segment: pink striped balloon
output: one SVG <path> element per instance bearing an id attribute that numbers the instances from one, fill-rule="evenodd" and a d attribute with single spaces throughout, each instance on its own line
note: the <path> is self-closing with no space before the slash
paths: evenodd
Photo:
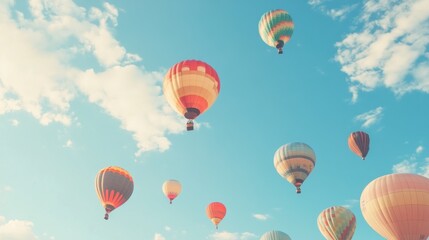
<path id="1" fill-rule="evenodd" d="M 323 236 L 328 240 L 348 240 L 352 239 L 354 232 L 356 228 L 356 219 L 354 214 L 348 209 L 344 207 L 340 206 L 332 206 L 322 211 L 319 215 L 317 221 L 319 229 Z"/>

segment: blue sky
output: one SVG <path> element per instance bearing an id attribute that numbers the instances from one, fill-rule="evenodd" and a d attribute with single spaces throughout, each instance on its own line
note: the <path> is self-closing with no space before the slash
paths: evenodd
<path id="1" fill-rule="evenodd" d="M 324 208 L 337 205 L 347 206 L 357 216 L 357 226 L 354 239 L 383 239 L 367 225 L 360 212 L 359 199 L 363 188 L 376 177 L 395 172 L 412 172 L 429 177 L 429 94 L 429 21 L 428 0 L 308 1 L 183 0 L 179 1 L 108 1 L 35 0 L 25 1 L 0 0 L 0 240 L 69 240 L 118 239 L 165 240 L 203 239 L 212 240 L 252 240 L 271 230 L 281 230 L 295 239 L 324 239 L 317 227 L 317 217 Z M 197 59 L 207 62 L 217 71 L 222 85 L 218 99 L 212 107 L 197 119 L 197 130 L 185 132 L 185 120 L 171 109 L 162 94 L 162 79 L 169 67 L 185 59 Z M 305 142 L 314 149 L 317 159 L 316 167 L 303 185 L 301 195 L 297 195 L 293 186 L 279 176 L 273 165 L 274 152 L 282 145 L 291 142 Z M 131 173 L 135 182 L 134 192 L 129 201 L 112 213 L 108 222 L 103 219 L 104 211 L 95 193 L 94 178 L 99 170 L 110 165 L 119 165 Z M 295 22 L 295 31 L 282 56 L 264 43 L 258 33 L 258 22 L 264 12 L 280 8 L 288 11 Z M 347 136 L 358 129 L 368 132 L 371 137 L 370 151 L 365 161 L 354 155 L 347 147 Z M 212 201 L 224 202 L 228 211 L 217 232 L 205 213 L 206 206 Z M 183 193 L 170 206 L 162 191 L 162 182 L 172 178 L 182 182 Z"/>

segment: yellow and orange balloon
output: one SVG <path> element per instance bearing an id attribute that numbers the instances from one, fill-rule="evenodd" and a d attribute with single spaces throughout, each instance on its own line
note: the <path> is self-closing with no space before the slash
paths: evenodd
<path id="1" fill-rule="evenodd" d="M 178 63 L 171 67 L 164 78 L 163 87 L 163 92 L 172 108 L 187 119 L 187 131 L 194 129 L 193 120 L 210 108 L 217 98 L 220 91 L 220 80 L 216 71 L 207 63 L 197 60 L 186 60 Z"/>
<path id="2" fill-rule="evenodd" d="M 375 231 L 388 240 L 426 240 L 429 236 L 429 179 L 423 176 L 412 174 L 407 174 L 391 174 L 380 177 L 369 183 L 362 192 L 360 200 L 360 205 L 363 216 L 366 221 Z"/>
<path id="3" fill-rule="evenodd" d="M 104 217 L 107 221 L 110 213 L 115 209 L 119 207 L 127 201 L 133 193 L 134 185 L 133 179 L 129 172 L 122 168 L 115 166 L 110 166 L 99 171 L 95 179 L 95 188 L 98 196 L 106 212 Z"/>
<path id="4" fill-rule="evenodd" d="M 354 232 L 356 228 L 356 219 L 354 214 L 348 209 L 344 207 L 340 206 L 333 206 L 323 210 L 319 215 L 317 221 L 318 227 L 323 236 L 328 240 L 351 240 L 353 236 Z"/>

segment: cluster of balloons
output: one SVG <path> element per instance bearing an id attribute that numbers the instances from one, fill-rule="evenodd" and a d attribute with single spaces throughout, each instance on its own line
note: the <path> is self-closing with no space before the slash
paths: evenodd
<path id="1" fill-rule="evenodd" d="M 391 174 L 379 178 L 371 182 L 363 191 L 360 202 L 363 215 L 368 224 L 384 237 L 390 240 L 426 240 L 429 235 L 429 179 L 424 177 L 412 174 Z M 199 60 L 184 60 L 172 66 L 166 74 L 163 83 L 163 92 L 168 102 L 174 110 L 187 119 L 186 127 L 188 131 L 194 129 L 194 120 L 212 106 L 220 92 L 220 80 L 216 71 L 208 64 Z M 293 142 L 282 146 L 274 153 L 274 166 L 278 173 L 296 188 L 296 193 L 301 193 L 301 186 L 314 168 L 316 163 L 316 156 L 312 148 L 305 143 Z M 96 177 L 95 185 L 98 196 L 105 210 L 105 219 L 109 219 L 109 214 L 128 200 L 132 194 L 134 186 L 132 176 L 125 170 L 119 167 L 112 166 L 100 170 Z M 340 206 L 332 206 L 322 211 L 318 216 L 317 223 L 319 230 L 326 239 L 333 240 L 351 240 L 356 228 L 356 219 L 354 214 L 347 208 Z M 283 47 L 290 39 L 293 33 L 294 25 L 292 18 L 286 11 L 279 9 L 264 13 L 259 22 L 259 32 L 262 39 L 266 44 L 277 49 L 279 54 L 283 54 Z M 348 140 L 349 149 L 364 160 L 369 150 L 370 139 L 368 134 L 362 131 L 350 133 Z M 217 228 L 219 224 L 226 215 L 226 206 L 219 202 L 212 202 L 207 206 L 206 211 L 207 216 Z M 162 187 L 163 192 L 171 203 L 182 192 L 182 186 L 178 180 L 166 180 Z M 279 231 L 268 231 L 259 240 L 292 240 L 286 233 Z"/>

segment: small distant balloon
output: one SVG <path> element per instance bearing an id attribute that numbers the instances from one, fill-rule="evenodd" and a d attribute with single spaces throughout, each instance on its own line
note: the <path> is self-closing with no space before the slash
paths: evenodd
<path id="1" fill-rule="evenodd" d="M 322 211 L 319 215 L 317 221 L 318 227 L 323 236 L 328 240 L 351 240 L 353 236 L 354 232 L 356 228 L 356 220 L 355 216 L 352 211 L 344 207 L 340 206 L 332 206 Z"/>
<path id="2" fill-rule="evenodd" d="M 162 188 L 164 195 L 169 199 L 170 203 L 171 204 L 174 199 L 181 193 L 182 187 L 180 182 L 176 180 L 172 180 L 172 179 L 164 182 Z"/>
<path id="3" fill-rule="evenodd" d="M 259 22 L 259 33 L 263 41 L 269 46 L 277 48 L 279 54 L 283 54 L 283 47 L 290 39 L 293 33 L 294 29 L 294 24 L 292 18 L 287 11 L 280 9 L 269 11 L 262 16 Z"/>
<path id="4" fill-rule="evenodd" d="M 265 233 L 261 236 L 260 240 L 291 240 L 291 239 L 288 234 L 285 233 L 281 231 L 270 231 Z"/>
<path id="5" fill-rule="evenodd" d="M 97 194 L 106 212 L 104 217 L 107 221 L 110 213 L 115 209 L 119 207 L 123 204 L 129 199 L 133 192 L 134 185 L 132 176 L 127 171 L 122 168 L 115 166 L 110 166 L 99 171 L 95 179 L 95 186 Z"/>
<path id="6" fill-rule="evenodd" d="M 277 171 L 281 176 L 292 184 L 296 187 L 296 192 L 301 194 L 301 186 L 306 179 L 315 167 L 316 159 L 315 153 L 311 147 L 307 144 L 298 142 L 294 142 L 282 146 L 275 152 L 274 159 L 274 166 Z"/>
<path id="7" fill-rule="evenodd" d="M 362 131 L 356 131 L 358 132 L 353 132 L 349 135 L 348 142 L 349 147 L 352 152 L 359 156 L 364 160 L 365 160 L 369 150 L 370 139 L 368 134 Z"/>
<path id="8" fill-rule="evenodd" d="M 178 63 L 171 67 L 164 78 L 163 85 L 163 92 L 168 102 L 172 108 L 187 119 L 187 130 L 189 131 L 194 129 L 194 125 L 193 120 L 210 108 L 217 98 L 220 91 L 220 80 L 216 71 L 207 63 L 197 60 L 186 60 Z"/>
<path id="9" fill-rule="evenodd" d="M 209 204 L 206 209 L 206 213 L 208 217 L 213 223 L 216 227 L 216 229 L 218 229 L 218 225 L 226 215 L 226 209 L 225 205 L 219 202 L 213 202 Z"/>

